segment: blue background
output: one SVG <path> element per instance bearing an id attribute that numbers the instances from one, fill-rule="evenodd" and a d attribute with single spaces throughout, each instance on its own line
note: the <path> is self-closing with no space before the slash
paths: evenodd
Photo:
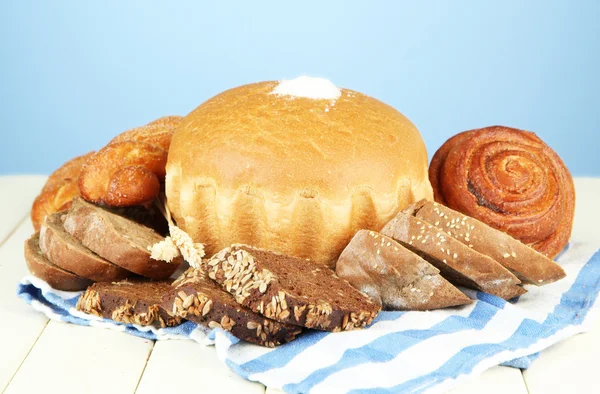
<path id="1" fill-rule="evenodd" d="M 199 5 L 194 2 L 131 2 L 21 1 L 3 1 L 0 6 L 0 173 L 48 173 L 73 156 L 101 147 L 117 133 L 167 114 L 185 114 L 223 89 L 254 81 L 291 78 L 302 74 L 327 77 L 337 85 L 364 92 L 394 106 L 412 120 L 422 132 L 431 155 L 449 136 L 467 129 L 498 124 L 533 130 L 560 154 L 574 175 L 600 175 L 599 135 L 600 111 L 600 1 L 410 1 L 326 1 L 270 2 L 241 1 Z"/>

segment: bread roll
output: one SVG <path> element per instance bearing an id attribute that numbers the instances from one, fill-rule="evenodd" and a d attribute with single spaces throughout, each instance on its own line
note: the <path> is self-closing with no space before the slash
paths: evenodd
<path id="1" fill-rule="evenodd" d="M 283 83 L 263 82 L 242 86 L 224 92 L 208 100 L 185 117 L 173 136 L 167 164 L 166 193 L 170 210 L 177 223 L 197 241 L 205 243 L 208 255 L 234 243 L 243 243 L 333 266 L 336 259 L 358 229 L 379 229 L 400 210 L 422 198 L 432 199 L 432 192 L 427 173 L 427 152 L 420 133 L 410 121 L 395 109 L 375 99 L 354 91 L 334 88 L 330 81 L 306 78 L 295 84 L 309 83 L 297 89 L 299 95 L 281 88 Z M 336 95 L 321 99 L 318 93 L 321 87 L 333 88 Z"/>

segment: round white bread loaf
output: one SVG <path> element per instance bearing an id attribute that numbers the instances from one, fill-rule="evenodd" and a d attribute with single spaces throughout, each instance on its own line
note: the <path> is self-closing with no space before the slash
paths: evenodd
<path id="1" fill-rule="evenodd" d="M 273 94 L 279 82 L 262 82 L 230 89 L 208 100 L 186 116 L 173 136 L 167 162 L 166 191 L 169 208 L 178 225 L 190 234 L 195 241 L 205 243 L 209 255 L 233 243 L 243 243 L 333 266 L 336 259 L 358 229 L 378 230 L 401 209 L 422 198 L 433 198 L 427 172 L 427 152 L 419 131 L 410 121 L 395 109 L 377 100 L 354 91 L 341 89 L 338 99 L 322 99 Z"/>

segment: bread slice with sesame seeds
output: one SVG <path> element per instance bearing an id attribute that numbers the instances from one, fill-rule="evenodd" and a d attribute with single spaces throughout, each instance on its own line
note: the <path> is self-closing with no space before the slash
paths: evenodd
<path id="1" fill-rule="evenodd" d="M 232 245 L 215 254 L 206 264 L 208 275 L 234 296 L 237 302 L 264 316 L 282 322 L 327 331 L 339 331 L 361 328 L 371 323 L 381 309 L 379 304 L 350 285 L 347 281 L 340 278 L 330 269 L 324 266 L 307 264 L 306 260 L 280 254 L 244 245 Z"/>
<path id="2" fill-rule="evenodd" d="M 182 319 L 177 316 L 172 316 L 164 309 L 160 305 L 163 296 L 171 290 L 171 281 L 153 281 L 146 279 L 135 279 L 131 278 L 120 282 L 106 283 L 96 283 L 89 287 L 79 299 L 76 306 L 82 312 L 100 317 L 111 319 L 117 322 L 147 326 L 151 325 L 162 328 L 179 325 Z"/>
<path id="3" fill-rule="evenodd" d="M 440 271 L 422 258 L 388 237 L 373 231 L 359 230 L 341 254 L 336 265 L 336 274 L 347 281 L 361 291 L 380 302 L 385 310 L 429 310 L 469 304 L 472 300 L 464 294 L 440 275 Z"/>
<path id="4" fill-rule="evenodd" d="M 523 282 L 538 285 L 548 284 L 565 277 L 565 272 L 559 265 L 547 257 L 500 230 L 495 229 L 480 221 L 462 214 L 436 202 L 422 200 L 407 208 L 405 212 L 440 229 L 445 233 L 476 251 L 492 258 L 516 275 Z"/>
<path id="5" fill-rule="evenodd" d="M 298 326 L 281 323 L 264 317 L 237 303 L 232 295 L 224 290 L 215 282 L 208 278 L 202 269 L 190 268 L 173 283 L 172 290 L 163 297 L 162 306 L 171 313 L 209 328 L 222 328 L 238 338 L 264 346 L 273 347 L 292 341 L 303 329 Z"/>
<path id="6" fill-rule="evenodd" d="M 520 280 L 509 271 L 493 259 L 478 252 L 450 236 L 436 227 L 405 212 L 399 212 L 393 219 L 384 226 L 381 233 L 392 238 L 410 250 L 416 253 L 439 269 L 442 275 L 453 284 L 476 289 L 507 299 L 513 298 L 527 292 L 520 285 Z"/>

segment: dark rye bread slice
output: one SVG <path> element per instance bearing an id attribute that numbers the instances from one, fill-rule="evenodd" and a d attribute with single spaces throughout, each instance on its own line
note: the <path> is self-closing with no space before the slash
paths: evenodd
<path id="1" fill-rule="evenodd" d="M 101 317 L 111 319 L 117 322 L 146 326 L 151 325 L 163 328 L 175 326 L 181 324 L 181 318 L 170 314 L 160 306 L 163 296 L 171 290 L 171 281 L 152 281 L 145 279 L 129 279 L 124 281 L 109 283 L 94 283 L 79 299 L 76 306 L 79 311 Z"/>
<path id="2" fill-rule="evenodd" d="M 71 235 L 80 241 L 86 247 L 107 260 L 127 270 L 152 279 L 165 279 L 170 277 L 182 262 L 182 258 L 178 257 L 170 263 L 152 259 L 150 255 L 149 247 L 165 239 L 151 229 L 85 201 L 81 197 L 73 200 L 72 206 L 64 218 L 64 228 Z"/>
<path id="3" fill-rule="evenodd" d="M 371 323 L 380 311 L 380 305 L 353 287 L 346 281 L 340 278 L 329 268 L 312 265 L 309 261 L 243 245 L 232 245 L 215 254 L 206 264 L 208 275 L 234 296 L 237 302 L 266 317 L 282 322 L 327 331 L 337 331 L 361 328 Z"/>
<path id="4" fill-rule="evenodd" d="M 404 212 L 400 212 L 382 229 L 381 233 L 392 238 L 419 255 L 439 269 L 442 275 L 452 283 L 479 290 L 507 299 L 524 294 L 526 290 L 519 286 L 520 280 L 509 271 L 493 259 L 478 252 L 451 237 L 439 229 Z"/>
<path id="5" fill-rule="evenodd" d="M 163 299 L 162 306 L 171 313 L 199 324 L 211 328 L 222 328 L 238 338 L 264 346 L 272 347 L 292 341 L 302 330 L 299 326 L 281 323 L 264 317 L 237 303 L 232 295 L 225 291 L 215 282 L 208 278 L 201 269 L 190 268 L 173 283 L 173 288 Z"/>
<path id="6" fill-rule="evenodd" d="M 40 238 L 39 242 L 41 251 L 52 263 L 64 269 L 97 282 L 108 282 L 119 281 L 133 274 L 119 266 L 115 265 L 99 256 L 87 248 L 79 241 L 65 231 L 63 225 L 61 218 L 64 214 L 64 211 L 46 216 L 40 231 Z"/>
<path id="7" fill-rule="evenodd" d="M 55 265 L 44 256 L 39 246 L 39 233 L 36 233 L 24 243 L 24 254 L 28 270 L 35 276 L 45 281 L 54 289 L 66 291 L 78 291 L 86 289 L 93 281 L 79 276 L 73 273 L 67 271 Z"/>
<path id="8" fill-rule="evenodd" d="M 442 277 L 439 270 L 416 254 L 410 251 L 392 239 L 388 237 L 373 231 L 359 230 L 341 254 L 336 265 L 336 274 L 341 278 L 345 279 L 357 289 L 375 299 L 387 310 L 429 310 L 468 304 L 473 301 Z"/>
<path id="9" fill-rule="evenodd" d="M 469 217 L 440 204 L 426 200 L 422 200 L 406 208 L 406 212 L 437 227 L 455 239 L 479 252 L 492 258 L 516 275 L 523 282 L 539 285 L 544 285 L 563 278 L 567 275 L 561 267 L 549 258 L 499 230 L 495 229 L 476 219 Z"/>

